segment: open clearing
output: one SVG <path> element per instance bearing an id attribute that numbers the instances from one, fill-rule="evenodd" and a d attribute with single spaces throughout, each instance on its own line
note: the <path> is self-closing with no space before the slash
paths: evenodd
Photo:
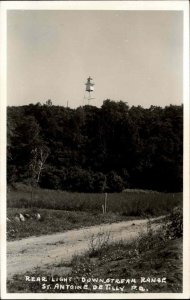
<path id="1" fill-rule="evenodd" d="M 113 223 L 132 220 L 133 219 L 140 219 L 151 218 L 169 214 L 175 206 L 181 206 L 183 197 L 182 193 L 161 193 L 150 191 L 144 191 L 138 190 L 126 191 L 122 193 L 108 193 L 107 196 L 106 214 L 103 213 L 102 208 L 105 204 L 105 193 L 74 193 L 56 190 L 46 190 L 38 188 L 34 190 L 33 199 L 31 199 L 31 194 L 30 187 L 18 185 L 17 189 L 10 189 L 7 195 L 7 216 L 9 220 L 7 223 L 7 241 L 16 240 L 33 236 L 39 236 L 48 234 L 52 234 L 60 232 L 108 223 Z M 30 216 L 23 222 L 17 221 L 19 214 Z M 42 218 L 37 221 L 34 215 L 38 213 Z"/>
<path id="2" fill-rule="evenodd" d="M 161 216 L 169 215 L 175 207 L 182 207 L 182 193 L 173 194 L 135 191 L 129 192 L 108 194 L 106 215 L 102 213 L 105 195 L 101 194 L 70 193 L 62 191 L 36 189 L 32 202 L 29 189 L 8 191 L 7 211 L 9 220 L 7 222 L 7 289 L 11 292 L 49 292 L 42 290 L 40 282 L 25 282 L 25 276 L 72 276 L 74 285 L 79 285 L 81 276 L 104 278 L 125 278 L 132 277 L 137 278 L 141 275 L 146 276 L 164 277 L 167 275 L 167 285 L 156 284 L 151 287 L 147 285 L 148 292 L 180 292 L 182 287 L 182 246 L 181 235 L 182 215 L 175 211 L 173 218 L 174 231 L 169 230 L 170 235 L 174 234 L 175 241 L 170 240 L 166 235 L 165 223 L 167 219 L 163 220 Z M 98 249 L 98 243 L 92 249 L 92 241 L 98 241 L 99 236 L 103 239 L 108 237 L 106 247 L 94 252 L 93 249 Z M 16 220 L 20 214 L 31 216 L 23 222 Z M 154 238 L 150 230 L 159 229 Z M 148 221 L 150 217 L 157 222 L 152 222 L 150 229 Z M 37 212 L 41 217 L 40 221 L 35 218 Z M 52 290 L 52 292 L 68 292 L 63 290 Z M 127 286 L 125 292 L 130 292 Z M 180 232 L 179 236 L 175 235 Z"/>
<path id="3" fill-rule="evenodd" d="M 39 266 L 46 269 L 46 265 L 52 265 L 62 262 L 69 263 L 74 255 L 80 255 L 84 253 L 88 250 L 91 237 L 101 232 L 104 233 L 110 233 L 110 238 L 109 242 L 118 241 L 122 239 L 126 241 L 129 241 L 136 237 L 141 233 L 146 231 L 148 219 L 143 220 L 127 221 L 117 223 L 98 225 L 76 230 L 72 230 L 62 233 L 58 233 L 50 235 L 45 235 L 37 237 L 31 237 L 16 241 L 11 241 L 7 243 L 7 276 L 9 280 L 14 275 L 23 273 L 30 271 Z M 65 268 L 65 274 L 69 271 Z M 159 225 L 154 224 L 154 228 Z M 64 271 L 62 268 L 62 276 Z"/>

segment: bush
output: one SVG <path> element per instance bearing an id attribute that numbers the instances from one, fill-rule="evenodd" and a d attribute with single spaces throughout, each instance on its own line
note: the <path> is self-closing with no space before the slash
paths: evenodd
<path id="1" fill-rule="evenodd" d="M 101 193 L 105 191 L 106 185 L 106 177 L 103 173 L 99 172 L 100 173 L 95 173 L 93 177 L 94 187 L 94 192 L 99 192 L 97 193 L 101 192 Z"/>
<path id="2" fill-rule="evenodd" d="M 72 167 L 67 170 L 67 177 L 64 183 L 66 188 L 66 190 L 72 191 L 85 192 L 92 192 L 93 190 L 93 173 L 87 170 L 82 169 L 77 167 Z"/>
<path id="3" fill-rule="evenodd" d="M 148 221 L 147 226 L 147 232 L 143 234 L 140 234 L 139 238 L 135 240 L 135 249 L 136 247 L 138 253 L 142 253 L 148 250 L 152 249 L 156 247 L 164 247 L 166 242 L 169 240 L 179 238 L 183 236 L 183 212 L 181 207 L 175 207 L 172 211 L 169 216 L 165 218 L 165 222 L 160 227 L 155 230 L 153 230 L 150 220 Z"/>
<path id="4" fill-rule="evenodd" d="M 107 186 L 108 192 L 121 192 L 124 188 L 125 187 L 124 184 L 123 179 L 113 171 L 111 171 L 107 176 Z"/>
<path id="5" fill-rule="evenodd" d="M 107 231 L 100 230 L 97 235 L 92 234 L 89 243 L 89 257 L 97 257 L 101 255 L 108 247 L 108 246 L 110 239 L 110 233 L 111 232 Z"/>
<path id="6" fill-rule="evenodd" d="M 182 207 L 178 207 L 174 208 L 169 216 L 168 215 L 167 222 L 164 227 L 165 235 L 166 237 L 170 239 L 174 239 L 179 238 L 183 236 L 183 214 Z"/>
<path id="7" fill-rule="evenodd" d="M 164 246 L 165 242 L 166 241 L 165 236 L 162 235 L 162 227 L 156 230 L 157 231 L 153 230 L 151 222 L 150 223 L 150 219 L 147 224 L 147 230 L 145 233 L 141 233 L 137 239 L 136 238 L 135 245 L 136 251 L 139 253 L 143 253 L 156 247 L 160 246 Z"/>

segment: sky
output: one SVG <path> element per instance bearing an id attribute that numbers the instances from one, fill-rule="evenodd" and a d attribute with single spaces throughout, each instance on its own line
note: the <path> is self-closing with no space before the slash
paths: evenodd
<path id="1" fill-rule="evenodd" d="M 148 107 L 152 105 L 163 107 L 170 104 L 178 105 L 182 103 L 183 91 L 183 16 L 181 11 L 111 11 L 91 10 L 87 11 L 61 10 L 17 10 L 8 11 L 7 27 L 7 105 L 23 105 L 40 102 L 42 104 L 51 99 L 54 105 L 68 106 L 74 108 L 88 103 L 85 91 L 85 83 L 89 75 L 94 79 L 95 89 L 90 104 L 100 107 L 105 99 L 128 102 L 129 105 Z"/>

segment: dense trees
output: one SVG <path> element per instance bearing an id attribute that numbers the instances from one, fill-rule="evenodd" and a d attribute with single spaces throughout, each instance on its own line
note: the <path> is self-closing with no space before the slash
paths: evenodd
<path id="1" fill-rule="evenodd" d="M 85 192 L 107 192 L 121 191 L 125 188 L 140 188 L 164 191 L 182 191 L 183 155 L 183 107 L 170 105 L 164 108 L 152 106 L 147 109 L 140 107 L 130 107 L 125 103 L 105 100 L 101 108 L 90 106 L 78 107 L 76 110 L 59 106 L 53 106 L 51 100 L 44 105 L 40 103 L 17 107 L 7 107 L 7 127 L 8 149 L 7 153 L 8 167 L 7 174 L 9 183 L 17 181 L 28 182 L 29 175 L 29 167 L 34 149 L 46 147 L 50 153 L 40 177 L 39 182 L 40 187 Z"/>

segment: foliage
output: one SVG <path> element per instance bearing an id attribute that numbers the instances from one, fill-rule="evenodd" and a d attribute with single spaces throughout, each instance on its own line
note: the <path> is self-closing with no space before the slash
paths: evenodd
<path id="1" fill-rule="evenodd" d="M 40 186 L 46 188 L 85 192 L 118 192 L 127 188 L 147 189 L 168 192 L 177 192 L 182 191 L 183 173 L 183 107 L 171 105 L 164 108 L 152 106 L 146 109 L 141 107 L 129 107 L 124 101 L 116 102 L 106 99 L 101 108 L 94 107 L 90 105 L 73 109 L 53 105 L 50 99 L 43 105 L 35 104 L 7 108 L 7 133 L 8 143 L 7 147 L 8 165 L 7 176 L 8 183 L 17 182 L 26 182 L 28 177 L 28 166 L 32 158 L 31 150 L 43 146 L 48 147 L 51 153 L 47 160 L 39 181 Z"/>
<path id="2" fill-rule="evenodd" d="M 175 208 L 174 208 L 166 220 L 166 223 L 164 227 L 164 235 L 167 237 L 165 238 L 174 239 L 179 238 L 183 236 L 183 214 L 182 207 L 177 207 Z"/>
<path id="3" fill-rule="evenodd" d="M 164 247 L 166 243 L 168 240 L 181 238 L 183 235 L 183 214 L 182 207 L 180 206 L 176 206 L 171 210 L 170 214 L 163 219 L 161 223 L 157 225 L 157 230 L 153 229 L 153 225 L 149 220 L 147 224 L 147 230 L 144 234 L 140 234 L 139 238 L 135 241 L 138 253 L 143 253 L 143 252 L 156 247 Z"/>
<path id="4" fill-rule="evenodd" d="M 89 257 L 96 257 L 101 255 L 107 248 L 109 244 L 110 240 L 110 231 L 105 231 L 101 229 L 100 230 L 95 236 L 95 234 L 91 235 L 89 243 Z"/>

